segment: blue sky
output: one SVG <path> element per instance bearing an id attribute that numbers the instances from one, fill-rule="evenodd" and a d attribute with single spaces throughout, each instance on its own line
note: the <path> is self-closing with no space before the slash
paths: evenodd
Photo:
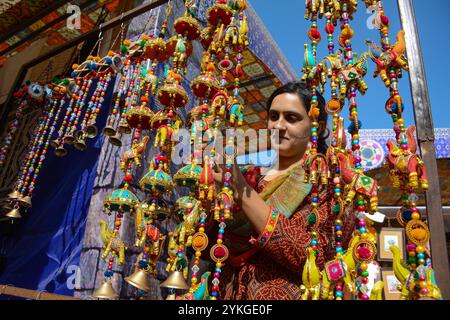
<path id="1" fill-rule="evenodd" d="M 449 83 L 450 71 L 450 39 L 447 20 L 450 9 L 450 0 L 413 0 L 423 53 L 430 97 L 433 120 L 435 128 L 450 127 L 450 119 L 448 111 L 450 106 L 450 87 Z M 300 75 L 303 61 L 303 45 L 310 42 L 305 32 L 310 28 L 310 22 L 304 19 L 304 0 L 248 0 L 251 4 L 272 35 L 273 38 L 290 63 L 294 70 Z M 358 96 L 360 119 L 363 123 L 363 129 L 392 128 L 392 121 L 390 117 L 384 110 L 384 104 L 388 97 L 388 91 L 379 77 L 373 79 L 374 64 L 370 61 L 368 73 L 366 79 L 369 89 L 365 96 Z M 379 42 L 379 31 L 375 29 L 370 30 L 367 26 L 367 21 L 371 14 L 367 13 L 363 2 L 359 0 L 358 11 L 351 24 L 356 36 L 352 40 L 353 50 L 359 53 L 367 50 L 364 40 L 369 39 Z M 400 91 L 405 103 L 404 119 L 407 125 L 413 124 L 414 120 L 408 74 L 404 72 L 404 76 L 400 81 Z M 390 34 L 391 44 L 395 42 L 396 35 L 401 27 L 396 0 L 385 0 L 384 5 L 385 13 L 390 18 L 391 24 Z M 318 24 L 323 38 L 319 46 L 318 56 L 323 57 L 328 54 L 326 42 L 326 35 L 324 31 L 325 21 L 323 20 Z M 344 107 L 342 113 L 348 125 L 348 108 Z M 328 83 L 325 98 L 329 99 L 329 88 Z M 337 39 L 338 27 L 335 37 Z"/>

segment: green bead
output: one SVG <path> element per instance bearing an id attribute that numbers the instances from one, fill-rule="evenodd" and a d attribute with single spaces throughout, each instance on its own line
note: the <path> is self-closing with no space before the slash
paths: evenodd
<path id="1" fill-rule="evenodd" d="M 408 264 L 414 264 L 416 262 L 416 258 L 414 257 L 409 257 L 408 260 Z"/>
<path id="2" fill-rule="evenodd" d="M 338 214 L 339 214 L 340 210 L 340 206 L 341 205 L 337 204 L 333 207 L 333 213 Z"/>
<path id="3" fill-rule="evenodd" d="M 127 53 L 128 49 L 127 46 L 123 45 L 120 47 L 120 52 L 123 54 Z"/>
<path id="4" fill-rule="evenodd" d="M 369 274 L 368 271 L 363 271 L 362 274 L 363 277 L 368 277 Z"/>
<path id="5" fill-rule="evenodd" d="M 308 223 L 311 224 L 315 224 L 317 220 L 316 216 L 314 214 L 310 214 L 308 217 Z"/>
<path id="6" fill-rule="evenodd" d="M 146 42 L 145 40 L 141 40 L 140 45 L 141 49 L 142 48 L 145 46 Z"/>

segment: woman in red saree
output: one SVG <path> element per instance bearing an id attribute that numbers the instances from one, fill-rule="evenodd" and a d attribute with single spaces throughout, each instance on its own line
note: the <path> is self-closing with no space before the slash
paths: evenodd
<path id="1" fill-rule="evenodd" d="M 279 143 L 271 146 L 278 152 L 278 168 L 266 172 L 260 167 L 250 167 L 245 170 L 234 169 L 233 186 L 236 203 L 240 210 L 235 219 L 227 228 L 224 241 L 230 251 L 230 256 L 222 268 L 220 280 L 220 295 L 218 299 L 250 300 L 277 299 L 299 299 L 301 294 L 300 287 L 302 283 L 301 278 L 303 267 L 306 260 L 306 251 L 311 242 L 311 237 L 307 219 L 310 212 L 308 197 L 312 187 L 304 182 L 303 159 L 309 141 L 311 129 L 311 121 L 308 116 L 311 100 L 310 91 L 303 82 L 291 82 L 276 90 L 268 100 L 268 129 L 279 129 Z M 317 240 L 317 252 L 316 263 L 320 268 L 335 255 L 334 198 L 325 188 L 319 192 L 318 220 L 316 224 Z M 342 245 L 346 247 L 353 231 L 356 219 L 350 208 L 343 214 Z M 320 96 L 319 152 L 325 153 L 326 149 L 324 134 L 327 116 L 324 110 L 324 99 Z M 223 183 L 223 168 L 215 167 L 214 179 L 219 183 Z"/>

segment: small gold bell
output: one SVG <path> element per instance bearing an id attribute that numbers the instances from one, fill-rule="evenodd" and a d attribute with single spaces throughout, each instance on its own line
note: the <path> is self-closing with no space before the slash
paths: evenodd
<path id="1" fill-rule="evenodd" d="M 115 129 L 112 126 L 108 125 L 104 127 L 102 131 L 104 135 L 109 136 L 110 136 L 110 137 L 115 135 L 116 133 Z"/>
<path id="2" fill-rule="evenodd" d="M 22 217 L 18 208 L 15 208 L 13 209 L 6 214 L 6 218 L 7 217 L 15 219 L 19 219 L 22 218 Z"/>
<path id="3" fill-rule="evenodd" d="M 59 157 L 63 157 L 67 155 L 67 150 L 62 146 L 58 146 L 55 151 L 55 155 Z"/>
<path id="4" fill-rule="evenodd" d="M 50 142 L 50 146 L 56 149 L 57 148 L 59 147 L 60 143 L 57 139 L 55 139 Z"/>
<path id="5" fill-rule="evenodd" d="M 27 196 L 24 197 L 17 200 L 20 202 L 21 206 L 22 205 L 28 208 L 31 207 L 32 203 L 31 197 Z"/>
<path id="6" fill-rule="evenodd" d="M 92 138 L 91 139 L 96 137 L 98 133 L 98 130 L 96 126 L 94 125 L 88 125 L 86 128 L 86 133 L 88 138 Z"/>
<path id="7" fill-rule="evenodd" d="M 124 280 L 128 283 L 137 288 L 143 290 L 147 292 L 151 290 L 148 276 L 147 272 L 141 269 L 139 269 L 130 276 L 125 278 Z"/>
<path id="8" fill-rule="evenodd" d="M 101 286 L 96 289 L 92 295 L 94 298 L 103 299 L 116 299 L 117 297 L 117 295 L 115 291 L 112 286 L 111 282 L 105 280 L 105 281 Z"/>
<path id="9" fill-rule="evenodd" d="M 162 284 L 161 282 L 160 287 L 163 287 L 176 289 L 185 290 L 189 289 L 189 287 L 185 279 L 184 280 L 183 272 L 179 271 L 174 271 Z"/>
<path id="10" fill-rule="evenodd" d="M 14 190 L 14 191 L 9 194 L 8 193 L 8 198 L 13 199 L 18 199 L 22 197 L 22 195 L 16 190 Z"/>
<path id="11" fill-rule="evenodd" d="M 114 134 L 116 135 L 110 136 L 109 137 L 109 142 L 115 146 L 121 147 L 122 145 L 121 139 L 120 138 L 120 134 L 118 133 Z"/>
<path id="12" fill-rule="evenodd" d="M 73 134 L 74 133 L 68 133 L 63 139 L 64 143 L 69 144 L 73 144 L 75 141 L 76 140 Z"/>
<path id="13" fill-rule="evenodd" d="M 118 130 L 120 133 L 129 134 L 131 133 L 131 129 L 127 123 L 128 122 L 121 122 L 120 124 L 119 122 Z"/>
<path id="14" fill-rule="evenodd" d="M 79 139 L 81 140 L 76 140 L 76 143 L 75 141 L 74 146 L 77 150 L 82 151 L 86 150 L 87 146 L 84 139 Z"/>

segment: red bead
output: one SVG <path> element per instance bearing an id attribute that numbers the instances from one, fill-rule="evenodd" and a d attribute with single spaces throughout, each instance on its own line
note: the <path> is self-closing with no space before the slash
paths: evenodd
<path id="1" fill-rule="evenodd" d="M 331 24 L 328 24 L 325 28 L 325 32 L 329 34 L 335 33 L 334 32 L 334 25 L 330 23 Z"/>
<path id="2" fill-rule="evenodd" d="M 387 16 L 383 15 L 381 17 L 381 22 L 385 25 L 389 25 L 389 18 Z"/>
<path id="3" fill-rule="evenodd" d="M 224 249 L 225 248 L 219 247 L 218 247 L 214 250 L 214 254 L 218 259 L 219 257 L 219 259 L 224 257 L 226 253 Z"/>
<path id="4" fill-rule="evenodd" d="M 320 32 L 316 29 L 310 29 L 310 35 L 313 39 L 318 40 L 321 38 Z"/>

